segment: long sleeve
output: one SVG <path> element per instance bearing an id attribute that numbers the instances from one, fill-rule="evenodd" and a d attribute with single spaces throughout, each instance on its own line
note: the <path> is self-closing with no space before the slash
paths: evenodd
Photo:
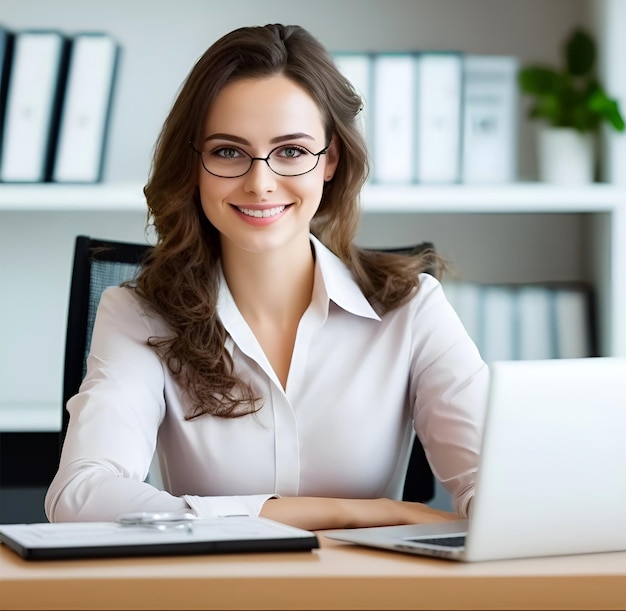
<path id="1" fill-rule="evenodd" d="M 413 320 L 413 371 L 410 394 L 413 399 L 413 413 L 416 431 L 436 476 L 452 495 L 458 513 L 467 518 L 469 501 L 473 495 L 487 402 L 489 379 L 489 370 L 455 312 L 445 297 L 441 285 L 428 276 L 423 276 L 419 296 L 415 303 L 420 313 Z"/>
<path id="2" fill-rule="evenodd" d="M 45 504 L 47 516 L 52 521 L 112 519 L 125 511 L 157 508 L 175 511 L 184 509 L 185 502 L 144 483 L 156 445 L 157 431 L 165 410 L 163 395 L 163 372 L 161 364 L 151 348 L 144 343 L 150 333 L 145 318 L 138 308 L 138 302 L 130 298 L 128 291 L 117 290 L 103 294 L 96 318 L 86 376 L 77 395 L 67 403 L 70 420 L 62 453 L 59 470 L 48 491 Z"/>
<path id="3" fill-rule="evenodd" d="M 180 511 L 192 509 L 201 518 L 233 513 L 258 514 L 264 500 L 272 494 L 206 499 L 192 495 L 172 495 L 145 482 L 155 450 L 159 428 L 165 416 L 166 406 L 164 391 L 168 375 L 153 349 L 146 344 L 150 336 L 168 332 L 144 312 L 138 299 L 127 289 L 108 289 L 102 297 L 95 322 L 87 373 L 78 394 L 68 402 L 70 421 L 58 471 L 46 495 L 45 508 L 49 521 L 82 521 L 113 520 L 121 514 L 130 511 Z"/>

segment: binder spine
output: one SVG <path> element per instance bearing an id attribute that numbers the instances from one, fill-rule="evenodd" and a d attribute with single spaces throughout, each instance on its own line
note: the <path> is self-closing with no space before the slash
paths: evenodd
<path id="1" fill-rule="evenodd" d="M 101 181 L 103 176 L 105 164 L 105 153 L 109 138 L 113 101 L 115 91 L 115 87 L 121 59 L 121 48 L 116 44 L 114 54 L 113 67 L 108 98 L 106 102 L 106 109 L 103 124 L 103 131 L 101 144 L 100 157 L 95 180 L 97 182 Z"/>
<path id="2" fill-rule="evenodd" d="M 54 93 L 50 118 L 47 146 L 45 156 L 45 162 L 43 176 L 43 182 L 50 182 L 52 178 L 52 174 L 59 135 L 60 125 L 60 119 L 65 95 L 68 72 L 69 59 L 71 50 L 72 42 L 69 38 L 63 37 L 59 63 L 59 68 L 56 86 Z"/>
<path id="3" fill-rule="evenodd" d="M 8 92 L 8 87 L 13 57 L 13 52 L 15 36 L 13 32 L 0 26 L 0 161 L 2 157 L 2 149 L 5 118 L 6 104 Z"/>

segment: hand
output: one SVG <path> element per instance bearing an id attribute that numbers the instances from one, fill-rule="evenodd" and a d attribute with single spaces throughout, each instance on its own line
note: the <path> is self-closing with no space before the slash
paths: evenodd
<path id="1" fill-rule="evenodd" d="M 261 516 L 308 530 L 321 530 L 343 528 L 351 528 L 451 521 L 460 519 L 458 514 L 436 509 L 422 503 L 401 501 L 384 498 L 376 499 L 350 499 L 311 497 L 285 497 L 268 499 L 260 511 Z"/>

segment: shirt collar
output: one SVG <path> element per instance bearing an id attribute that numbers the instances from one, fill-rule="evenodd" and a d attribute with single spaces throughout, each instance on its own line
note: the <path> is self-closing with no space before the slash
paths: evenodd
<path id="1" fill-rule="evenodd" d="M 327 300 L 332 301 L 343 309 L 355 315 L 376 320 L 381 320 L 362 292 L 349 269 L 342 261 L 314 236 L 310 234 L 310 239 L 315 251 L 316 259 L 316 291 L 325 291 Z M 314 300 L 319 296 L 314 294 Z"/>
<path id="2" fill-rule="evenodd" d="M 328 302 L 332 301 L 346 311 L 355 315 L 376 320 L 381 319 L 363 294 L 347 266 L 311 233 L 310 239 L 314 249 L 316 258 L 316 264 L 314 292 L 312 301 L 317 302 L 327 312 Z M 243 320 L 239 314 L 220 267 L 220 288 L 217 307 L 218 313 L 223 323 L 228 327 L 235 324 L 238 328 L 244 326 Z M 321 302 L 325 302 L 325 306 Z"/>

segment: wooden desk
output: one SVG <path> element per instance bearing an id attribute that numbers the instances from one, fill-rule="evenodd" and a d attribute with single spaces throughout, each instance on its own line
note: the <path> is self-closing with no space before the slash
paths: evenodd
<path id="1" fill-rule="evenodd" d="M 54 561 L 25 561 L 0 544 L 0 609 L 414 609 L 626 609 L 626 552 L 603 554 L 466 564 L 434 559 L 419 558 L 392 552 L 371 550 L 329 540 L 320 534 L 321 548 L 313 552 Z"/>

